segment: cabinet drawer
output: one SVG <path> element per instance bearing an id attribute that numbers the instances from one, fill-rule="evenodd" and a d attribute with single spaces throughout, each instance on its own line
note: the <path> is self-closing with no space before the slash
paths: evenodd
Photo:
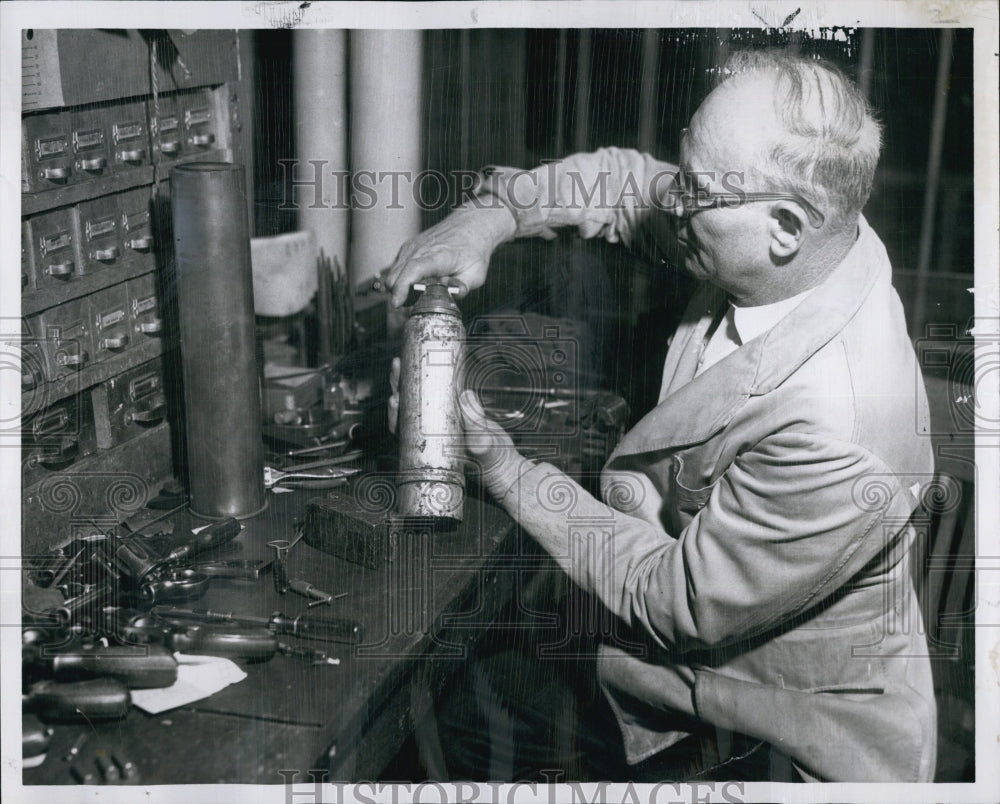
<path id="1" fill-rule="evenodd" d="M 134 340 L 138 344 L 150 338 L 158 338 L 164 333 L 164 324 L 156 281 L 157 277 L 153 274 L 146 275 L 130 280 L 126 284 L 129 309 Z"/>
<path id="2" fill-rule="evenodd" d="M 147 104 L 151 124 L 152 144 L 154 161 L 160 163 L 171 162 L 185 155 L 184 136 L 181 114 L 176 95 L 159 95 L 156 104 L 150 99 Z"/>
<path id="3" fill-rule="evenodd" d="M 71 300 L 42 312 L 38 317 L 37 327 L 32 326 L 32 331 L 38 331 L 45 360 L 46 380 L 52 380 L 71 371 L 81 369 L 94 362 L 94 349 L 91 330 L 89 326 L 89 313 L 86 297 Z"/>
<path id="4" fill-rule="evenodd" d="M 120 215 L 117 198 L 112 195 L 80 203 L 78 209 L 82 258 L 82 273 L 90 274 L 122 262 L 122 247 L 120 233 Z"/>
<path id="5" fill-rule="evenodd" d="M 92 405 L 89 393 L 83 393 L 60 401 L 49 407 L 36 413 L 25 422 L 22 449 L 22 487 L 27 487 L 43 479 L 50 473 L 66 469 L 78 459 L 95 452 L 97 447 Z"/>
<path id="6" fill-rule="evenodd" d="M 160 360 L 152 360 L 94 387 L 92 395 L 97 446 L 102 449 L 109 449 L 133 438 L 145 430 L 157 425 L 166 417 L 167 406 Z"/>
<path id="7" fill-rule="evenodd" d="M 67 208 L 54 210 L 34 217 L 27 221 L 27 232 L 34 277 L 34 287 L 39 289 L 56 286 L 63 286 L 81 275 L 82 261 L 79 249 L 77 220 L 74 209 Z"/>
<path id="8" fill-rule="evenodd" d="M 132 346 L 131 323 L 125 282 L 92 294 L 87 297 L 91 322 L 93 327 L 93 341 L 95 349 L 95 361 L 100 361 L 125 351 Z"/>
<path id="9" fill-rule="evenodd" d="M 27 179 L 30 192 L 38 192 L 60 187 L 74 182 L 72 128 L 69 112 L 55 111 L 28 116 L 22 120 L 22 132 L 27 168 Z"/>
<path id="10" fill-rule="evenodd" d="M 114 164 L 116 173 L 126 172 L 151 163 L 146 104 L 142 101 L 116 105 L 108 109 L 109 129 L 112 143 Z"/>
<path id="11" fill-rule="evenodd" d="M 123 258 L 126 263 L 140 269 L 151 269 L 155 267 L 154 243 L 151 220 L 151 192 L 149 187 L 141 187 L 118 195 L 123 251 Z"/>
<path id="12" fill-rule="evenodd" d="M 104 116 L 105 110 L 99 107 L 82 107 L 69 112 L 74 156 L 74 173 L 78 182 L 90 181 L 111 174 L 111 164 L 109 146 Z"/>
<path id="13" fill-rule="evenodd" d="M 178 96 L 182 106 L 182 116 L 184 135 L 184 144 L 188 153 L 201 153 L 224 147 L 222 140 L 214 95 L 211 90 L 206 89 Z"/>

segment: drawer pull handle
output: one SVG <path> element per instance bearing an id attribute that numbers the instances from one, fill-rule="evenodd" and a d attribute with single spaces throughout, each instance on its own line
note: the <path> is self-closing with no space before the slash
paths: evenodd
<path id="1" fill-rule="evenodd" d="M 41 384 L 41 378 L 38 372 L 35 368 L 22 364 L 21 385 L 21 390 L 31 390 L 37 387 Z"/>
<path id="2" fill-rule="evenodd" d="M 76 164 L 78 169 L 95 172 L 101 171 L 107 166 L 107 162 L 106 158 L 102 156 L 89 159 L 78 160 Z"/>
<path id="3" fill-rule="evenodd" d="M 60 353 L 57 357 L 57 364 L 61 366 L 71 366 L 78 367 L 84 365 L 88 360 L 88 353 L 84 350 L 82 350 L 76 354 Z"/>
<path id="4" fill-rule="evenodd" d="M 56 409 L 42 416 L 36 418 L 32 425 L 32 435 L 37 440 L 41 440 L 55 436 L 64 432 L 69 424 L 69 414 L 63 409 Z"/>
<path id="5" fill-rule="evenodd" d="M 116 246 L 109 246 L 108 248 L 94 250 L 91 254 L 92 259 L 100 261 L 114 261 L 119 255 L 119 248 Z"/>
<path id="6" fill-rule="evenodd" d="M 144 252 L 150 250 L 153 244 L 153 239 L 151 235 L 141 236 L 127 241 L 127 246 L 133 250 Z"/>
<path id="7" fill-rule="evenodd" d="M 192 145 L 205 147 L 215 142 L 215 135 L 210 133 L 195 135 L 190 137 L 189 141 Z"/>
<path id="8" fill-rule="evenodd" d="M 122 334 L 103 338 L 101 342 L 103 348 L 110 350 L 117 350 L 125 348 L 129 342 L 129 338 L 127 334 Z"/>
<path id="9" fill-rule="evenodd" d="M 74 272 L 75 266 L 73 261 L 69 261 L 65 262 L 49 264 L 45 269 L 45 273 L 54 277 L 66 277 L 70 275 Z"/>
<path id="10" fill-rule="evenodd" d="M 67 462 L 75 459 L 79 454 L 79 443 L 77 439 L 71 436 L 63 436 L 53 443 L 47 441 L 43 443 L 41 451 L 37 456 L 38 463 L 47 468 L 51 467 L 59 468 Z"/>
<path id="11" fill-rule="evenodd" d="M 180 142 L 176 140 L 172 140 L 170 141 L 162 142 L 160 146 L 161 152 L 168 155 L 176 154 L 180 149 Z"/>
<path id="12" fill-rule="evenodd" d="M 139 423 L 150 423 L 158 421 L 164 417 L 166 410 L 166 400 L 164 395 L 157 395 L 145 406 L 133 410 L 126 414 L 126 422 L 130 423 L 134 422 Z"/>
<path id="13" fill-rule="evenodd" d="M 66 181 L 72 173 L 69 167 L 51 167 L 40 170 L 40 175 L 41 177 L 50 181 Z"/>
<path id="14" fill-rule="evenodd" d="M 138 148 L 136 149 L 118 151 L 118 158 L 124 162 L 140 162 L 146 157 L 146 152 L 144 148 Z"/>
<path id="15" fill-rule="evenodd" d="M 153 318 L 153 319 L 141 322 L 138 328 L 143 334 L 152 335 L 162 332 L 163 328 L 163 321 L 159 318 Z"/>

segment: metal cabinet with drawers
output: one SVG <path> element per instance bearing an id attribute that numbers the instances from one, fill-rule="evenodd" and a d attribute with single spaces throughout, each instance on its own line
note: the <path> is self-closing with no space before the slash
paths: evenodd
<path id="1" fill-rule="evenodd" d="M 21 351 L 22 399 L 21 440 L 23 549 L 47 549 L 74 536 L 74 514 L 46 503 L 48 488 L 91 488 L 94 477 L 137 476 L 150 492 L 168 475 L 180 473 L 177 432 L 180 389 L 171 387 L 178 350 L 163 289 L 170 286 L 169 177 L 172 167 L 188 161 L 243 161 L 249 132 L 239 126 L 241 96 L 239 34 L 234 31 L 170 31 L 24 30 L 22 36 Z M 89 81 L 85 59 L 98 51 L 113 80 Z M 100 515 L 114 521 L 121 513 L 110 509 Z M 111 498 L 90 503 L 114 506 Z"/>

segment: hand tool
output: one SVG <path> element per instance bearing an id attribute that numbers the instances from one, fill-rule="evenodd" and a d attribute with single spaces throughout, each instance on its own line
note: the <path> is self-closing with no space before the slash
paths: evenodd
<path id="1" fill-rule="evenodd" d="M 274 633 L 281 635 L 290 635 L 317 640 L 348 643 L 357 643 L 361 641 L 362 633 L 361 625 L 357 621 L 341 618 L 328 618 L 308 613 L 292 618 L 280 612 L 274 612 L 268 617 L 238 614 L 201 609 L 189 609 L 166 606 L 155 606 L 152 612 L 157 616 L 172 618 L 190 619 L 210 623 L 215 622 L 265 626 Z"/>
<path id="2" fill-rule="evenodd" d="M 43 755 L 48 751 L 54 729 L 48 726 L 44 726 L 35 715 L 25 714 L 22 718 L 22 758 L 27 759 Z"/>
<path id="3" fill-rule="evenodd" d="M 198 655 L 207 655 L 247 661 L 261 662 L 271 659 L 277 651 L 277 638 L 268 629 L 259 627 L 231 625 L 223 629 L 199 624 L 171 629 L 169 639 L 169 647 L 176 652 Z"/>
<path id="4" fill-rule="evenodd" d="M 261 559 L 257 560 L 245 559 L 218 559 L 216 560 L 196 561 L 188 565 L 189 569 L 213 578 L 223 578 L 239 580 L 256 580 L 273 564 L 273 559 Z"/>
<path id="5" fill-rule="evenodd" d="M 88 736 L 86 731 L 78 736 L 71 747 L 63 758 L 63 762 L 72 762 L 79 753 Z"/>
<path id="6" fill-rule="evenodd" d="M 171 652 L 162 645 L 145 645 L 140 648 L 134 646 L 118 645 L 105 646 L 92 644 L 81 644 L 68 648 L 62 647 L 57 652 L 36 648 L 23 652 L 27 664 L 51 674 L 56 681 L 69 681 L 95 677 L 108 677 L 122 681 L 130 689 L 159 688 L 171 686 L 177 680 L 177 663 Z"/>
<path id="7" fill-rule="evenodd" d="M 114 554 L 115 564 L 118 570 L 132 580 L 134 584 L 141 586 L 146 578 L 157 574 L 169 565 L 178 563 L 199 553 L 218 547 L 231 541 L 241 532 L 241 526 L 235 518 L 230 517 L 213 523 L 190 536 L 182 543 L 174 547 L 165 555 L 159 554 L 144 540 L 136 536 L 115 539 Z"/>
<path id="8" fill-rule="evenodd" d="M 303 455 L 307 455 L 347 446 L 348 440 L 336 440 L 329 442 L 314 446 L 289 450 L 285 453 L 285 457 L 294 458 Z M 346 453 L 340 458 L 345 458 L 349 454 L 353 456 L 354 453 Z M 357 451 L 357 458 L 361 455 L 361 451 Z"/>
<path id="9" fill-rule="evenodd" d="M 269 466 L 264 466 L 264 486 L 269 489 L 286 480 L 293 479 L 326 480 L 346 479 L 360 471 L 360 469 L 331 467 L 326 472 L 316 471 L 285 471 Z M 321 464 L 327 466 L 326 461 Z"/>
<path id="10" fill-rule="evenodd" d="M 339 659 L 329 657 L 325 652 L 310 648 L 298 646 L 293 646 L 279 641 L 278 646 L 278 651 L 284 655 L 305 659 L 309 661 L 313 664 L 339 664 Z"/>
<path id="11" fill-rule="evenodd" d="M 35 714 L 44 721 L 81 721 L 119 719 L 127 714 L 131 705 L 131 697 L 127 687 L 121 680 L 110 678 L 97 678 L 74 682 L 61 682 L 45 680 L 34 683 L 22 698 L 22 707 Z"/>
<path id="12" fill-rule="evenodd" d="M 178 602 L 197 599 L 204 595 L 209 585 L 211 579 L 209 575 L 189 568 L 174 569 L 150 579 L 141 585 L 140 592 L 143 599 L 149 604 L 155 604 L 173 601 Z"/>
<path id="13" fill-rule="evenodd" d="M 301 464 L 284 465 L 281 470 L 305 470 L 347 463 L 362 457 L 364 453 L 360 450 L 353 450 L 342 455 L 313 462 Z M 301 451 L 297 454 L 303 454 Z"/>
<path id="14" fill-rule="evenodd" d="M 287 554 L 295 542 L 281 539 L 268 542 L 267 546 L 275 550 L 275 557 L 273 565 L 273 579 L 275 590 L 280 594 L 286 594 L 288 587 L 287 560 Z"/>
<path id="15" fill-rule="evenodd" d="M 137 766 L 130 760 L 119 753 L 114 753 L 113 758 L 121 769 L 122 777 L 127 784 L 139 784 L 139 772 Z"/>
<path id="16" fill-rule="evenodd" d="M 95 753 L 94 758 L 97 766 L 105 783 L 110 784 L 116 784 L 121 782 L 121 775 L 117 766 L 108 755 L 104 749 L 98 749 Z"/>
<path id="17" fill-rule="evenodd" d="M 293 579 L 289 581 L 289 588 L 293 591 L 305 597 L 311 598 L 318 603 L 329 603 L 334 599 L 334 595 L 319 589 L 307 581 L 300 579 Z"/>
<path id="18" fill-rule="evenodd" d="M 229 624 L 224 628 L 209 624 L 185 622 L 155 614 L 149 614 L 132 609 L 109 607 L 104 612 L 107 629 L 117 640 L 131 646 L 141 645 L 151 649 L 155 646 L 162 646 L 172 652 L 215 656 L 248 661 L 263 661 L 271 658 L 277 650 L 277 639 L 269 629 L 253 624 Z"/>
<path id="19" fill-rule="evenodd" d="M 171 550 L 161 563 L 170 564 L 184 560 L 194 555 L 222 545 L 231 541 L 241 532 L 242 526 L 234 517 L 228 517 L 204 527 L 182 544 Z"/>

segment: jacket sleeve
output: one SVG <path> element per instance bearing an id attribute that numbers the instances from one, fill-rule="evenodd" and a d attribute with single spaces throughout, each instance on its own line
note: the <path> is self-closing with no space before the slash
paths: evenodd
<path id="1" fill-rule="evenodd" d="M 616 508 L 604 505 L 551 465 L 540 463 L 525 471 L 502 504 L 580 586 L 598 596 L 611 611 L 634 627 L 645 629 L 663 648 L 681 650 L 714 647 L 762 633 L 810 607 L 840 588 L 886 546 L 891 534 L 879 524 L 888 510 L 905 515 L 914 505 L 891 471 L 876 457 L 856 444 L 810 435 L 787 433 L 771 436 L 740 456 L 711 489 L 707 503 L 676 536 L 627 511 L 636 509 L 636 490 L 611 475 L 604 491 Z"/>
<path id="2" fill-rule="evenodd" d="M 575 226 L 583 238 L 601 237 L 609 241 L 628 243 L 639 225 L 653 210 L 671 207 L 670 193 L 677 170 L 676 166 L 655 160 L 647 154 L 633 150 L 608 147 L 589 153 L 579 153 L 531 170 L 521 170 L 505 167 L 492 167 L 483 172 L 477 191 L 480 197 L 491 196 L 505 205 L 513 214 L 517 225 L 516 236 L 554 237 L 556 227 Z"/>

